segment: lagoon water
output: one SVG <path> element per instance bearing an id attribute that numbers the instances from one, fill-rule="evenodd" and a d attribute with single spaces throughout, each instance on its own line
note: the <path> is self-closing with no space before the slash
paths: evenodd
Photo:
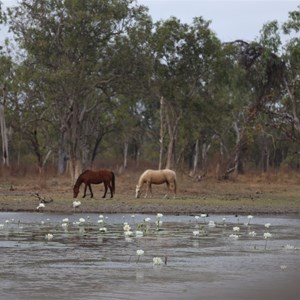
<path id="1" fill-rule="evenodd" d="M 300 271 L 300 223 L 299 216 L 292 217 L 278 216 L 254 216 L 252 220 L 246 216 L 220 215 L 211 215 L 207 217 L 181 216 L 166 215 L 160 218 L 162 222 L 158 228 L 156 215 L 134 215 L 112 214 L 108 215 L 88 214 L 5 213 L 0 213 L 0 299 L 134 299 L 250 299 L 298 299 L 300 288 L 298 283 Z M 125 236 L 123 227 L 126 221 L 131 228 L 132 236 Z M 152 260 L 156 257 L 162 258 L 162 264 L 154 265 Z M 267 239 L 263 238 L 266 231 L 273 235 Z M 143 256 L 137 256 L 137 250 L 144 250 Z M 136 236 L 136 230 L 143 232 L 143 236 Z M 100 227 L 105 227 L 107 232 L 100 232 Z M 257 236 L 248 235 L 255 230 Z M 48 234 L 54 235 L 52 239 L 47 239 Z M 234 231 L 233 227 L 239 227 L 239 231 Z M 67 217 L 67 225 L 62 225 Z M 271 224 L 269 228 L 265 227 L 267 223 Z M 146 222 L 146 217 L 152 220 Z"/>

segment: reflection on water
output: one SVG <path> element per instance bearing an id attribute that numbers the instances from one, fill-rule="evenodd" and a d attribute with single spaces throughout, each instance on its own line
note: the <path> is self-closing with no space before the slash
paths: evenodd
<path id="1" fill-rule="evenodd" d="M 71 215 L 32 213 L 0 213 L 0 278 L 1 282 L 0 299 L 173 299 L 270 299 L 283 299 L 287 297 L 295 299 L 299 289 L 294 278 L 299 275 L 300 259 L 300 218 L 282 217 L 255 217 L 251 219 L 246 216 L 213 216 L 196 218 L 192 216 L 164 216 L 159 219 L 163 222 L 157 227 L 157 215 L 124 215 L 116 214 L 100 216 L 96 214 L 75 214 Z M 162 264 L 153 265 L 153 258 L 161 258 Z M 144 250 L 144 255 L 137 256 L 137 250 Z M 270 238 L 264 239 L 265 232 L 272 234 Z M 124 234 L 124 222 L 130 230 Z M 269 228 L 265 227 L 267 223 L 271 224 Z M 152 219 L 146 222 L 146 218 Z"/>

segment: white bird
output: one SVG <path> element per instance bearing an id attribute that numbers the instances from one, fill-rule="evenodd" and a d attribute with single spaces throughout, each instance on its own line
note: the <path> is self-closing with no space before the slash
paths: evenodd
<path id="1" fill-rule="evenodd" d="M 39 205 L 35 208 L 38 210 L 41 208 L 45 208 L 45 204 L 43 203 L 39 203 Z"/>

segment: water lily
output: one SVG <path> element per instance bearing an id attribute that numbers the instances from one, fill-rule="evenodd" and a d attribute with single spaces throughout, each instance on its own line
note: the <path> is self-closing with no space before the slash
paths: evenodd
<path id="1" fill-rule="evenodd" d="M 103 215 L 99 215 L 99 218 L 102 219 L 103 217 Z"/>
<path id="2" fill-rule="evenodd" d="M 136 251 L 137 257 L 138 257 L 137 262 L 138 263 L 141 256 L 144 255 L 144 251 L 141 249 L 140 249 Z"/>
<path id="3" fill-rule="evenodd" d="M 157 213 L 157 216 L 155 216 L 159 219 L 163 217 L 163 214 L 161 213 Z"/>
<path id="4" fill-rule="evenodd" d="M 126 223 L 124 223 L 123 230 L 126 231 L 130 231 L 131 229 L 130 225 Z"/>
<path id="5" fill-rule="evenodd" d="M 295 250 L 296 249 L 295 246 L 288 244 L 284 247 L 284 249 L 289 250 Z"/>
<path id="6" fill-rule="evenodd" d="M 238 232 L 240 231 L 240 228 L 238 226 L 234 226 L 236 227 L 233 227 L 233 231 Z"/>
<path id="7" fill-rule="evenodd" d="M 137 237 L 142 237 L 143 235 L 143 231 L 137 231 L 139 230 L 135 231 L 136 238 Z"/>
<path id="8" fill-rule="evenodd" d="M 163 264 L 163 260 L 159 257 L 154 257 L 153 260 L 153 265 L 162 265 Z"/>
<path id="9" fill-rule="evenodd" d="M 61 221 L 64 223 L 68 223 L 69 221 L 69 219 L 67 218 L 65 218 Z"/>
<path id="10" fill-rule="evenodd" d="M 86 222 L 84 218 L 80 218 L 79 220 L 79 224 L 84 224 Z"/>
<path id="11" fill-rule="evenodd" d="M 252 231 L 248 233 L 250 235 L 248 236 L 255 237 L 257 235 L 255 231 Z"/>
<path id="12" fill-rule="evenodd" d="M 209 227 L 216 227 L 216 225 L 214 221 L 212 220 L 210 220 L 208 224 Z"/>
<path id="13" fill-rule="evenodd" d="M 146 222 L 150 222 L 152 220 L 150 219 L 152 218 L 148 217 L 143 220 Z"/>
<path id="14" fill-rule="evenodd" d="M 265 232 L 264 234 L 264 238 L 267 239 L 272 237 L 272 234 L 268 232 Z"/>
<path id="15" fill-rule="evenodd" d="M 97 222 L 100 224 L 101 224 L 105 221 L 103 219 L 99 219 Z"/>
<path id="16" fill-rule="evenodd" d="M 195 236 L 199 236 L 200 232 L 199 230 L 195 230 L 197 231 L 193 231 L 193 235 Z"/>
<path id="17" fill-rule="evenodd" d="M 232 240 L 236 240 L 240 237 L 239 236 L 235 234 L 231 234 L 230 236 L 229 234 L 229 238 L 234 239 Z"/>
<path id="18" fill-rule="evenodd" d="M 144 255 L 144 250 L 140 249 L 139 248 L 136 252 L 137 255 L 140 256 Z"/>
<path id="19" fill-rule="evenodd" d="M 125 230 L 127 231 L 124 231 L 124 234 L 126 237 L 133 236 L 133 232 L 129 230 Z"/>
<path id="20" fill-rule="evenodd" d="M 266 251 L 267 243 L 268 239 L 272 237 L 272 234 L 268 232 L 265 232 L 264 234 L 264 238 L 266 241 L 265 245 L 265 249 Z"/>
<path id="21" fill-rule="evenodd" d="M 281 264 L 280 269 L 284 271 L 285 269 L 286 271 L 287 267 L 286 265 L 282 265 Z"/>
<path id="22" fill-rule="evenodd" d="M 264 226 L 267 228 L 268 228 L 272 225 L 270 223 L 266 223 Z"/>
<path id="23" fill-rule="evenodd" d="M 197 220 L 200 218 L 197 214 L 194 218 Z"/>
<path id="24" fill-rule="evenodd" d="M 102 233 L 106 233 L 107 232 L 107 228 L 103 227 L 99 228 L 99 231 Z"/>
<path id="25" fill-rule="evenodd" d="M 68 224 L 69 223 L 62 223 L 62 226 L 65 230 L 67 228 Z"/>
<path id="26" fill-rule="evenodd" d="M 53 234 L 49 233 L 45 235 L 45 239 L 50 240 L 54 239 L 53 238 Z"/>

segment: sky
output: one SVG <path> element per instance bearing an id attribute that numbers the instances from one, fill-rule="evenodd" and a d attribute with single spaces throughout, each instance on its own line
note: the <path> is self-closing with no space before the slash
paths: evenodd
<path id="1" fill-rule="evenodd" d="M 207 21 L 211 21 L 210 27 L 221 41 L 226 42 L 241 39 L 245 41 L 253 41 L 260 35 L 260 31 L 265 23 L 276 20 L 281 24 L 288 20 L 288 12 L 296 10 L 300 3 L 300 1 L 288 0 L 230 0 L 166 0 L 137 0 L 137 3 L 147 6 L 149 9 L 149 13 L 152 17 L 153 21 L 165 20 L 172 16 L 177 17 L 181 22 L 191 24 L 194 17 L 202 16 Z"/>
<path id="2" fill-rule="evenodd" d="M 222 42 L 226 42 L 233 41 L 237 39 L 241 39 L 245 41 L 252 41 L 259 37 L 260 31 L 265 23 L 276 20 L 281 24 L 288 20 L 288 12 L 296 10 L 300 4 L 300 0 L 209 0 L 137 0 L 137 3 L 149 7 L 149 13 L 152 17 L 153 21 L 165 20 L 173 16 L 177 17 L 181 22 L 191 24 L 194 17 L 202 17 L 207 21 L 211 21 L 210 27 Z M 17 3 L 17 0 L 0 0 L 5 7 Z M 7 34 L 6 30 L 0 30 L 0 42 L 2 42 Z"/>

